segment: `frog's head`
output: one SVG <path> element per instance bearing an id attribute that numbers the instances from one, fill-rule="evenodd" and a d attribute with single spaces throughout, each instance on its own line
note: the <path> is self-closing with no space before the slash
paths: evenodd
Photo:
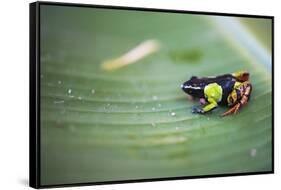
<path id="1" fill-rule="evenodd" d="M 202 86 L 202 81 L 198 78 L 194 76 L 193 75 L 190 79 L 190 80 L 187 81 L 182 84 L 181 87 L 184 92 L 192 96 L 193 97 L 200 97 L 204 94 L 202 94 L 204 89 L 204 86 Z"/>

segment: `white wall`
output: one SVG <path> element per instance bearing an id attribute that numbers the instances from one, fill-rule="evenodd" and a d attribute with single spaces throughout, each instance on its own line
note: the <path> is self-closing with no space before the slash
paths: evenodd
<path id="1" fill-rule="evenodd" d="M 28 56 L 29 48 L 28 43 L 29 39 L 28 34 L 29 27 L 28 22 L 28 3 L 32 1 L 14 0 L 1 1 L 0 21 L 0 45 L 1 49 L 0 58 L 0 78 L 0 108 L 1 112 L 0 119 L 0 160 L 0 189 L 10 190 L 27 189 L 28 188 L 28 100 L 29 96 L 28 87 L 29 74 Z M 252 176 L 215 178 L 172 181 L 128 184 L 109 185 L 89 187 L 71 188 L 74 189 L 101 189 L 105 190 L 120 189 L 159 189 L 164 190 L 169 189 L 214 189 L 218 190 L 223 189 L 233 190 L 242 189 L 264 189 L 281 185 L 280 166 L 279 162 L 280 156 L 280 141 L 281 137 L 279 128 L 280 118 L 276 118 L 280 112 L 280 88 L 277 89 L 278 81 L 281 81 L 280 68 L 280 48 L 281 20 L 280 4 L 278 7 L 278 1 L 270 0 L 265 1 L 229 0 L 151 0 L 107 0 L 106 2 L 103 0 L 68 0 L 68 2 L 130 6 L 158 8 L 181 9 L 196 11 L 204 11 L 234 13 L 248 14 L 271 15 L 275 16 L 275 72 L 276 76 L 275 81 L 277 85 L 275 85 L 275 117 L 275 170 L 276 174 Z"/>

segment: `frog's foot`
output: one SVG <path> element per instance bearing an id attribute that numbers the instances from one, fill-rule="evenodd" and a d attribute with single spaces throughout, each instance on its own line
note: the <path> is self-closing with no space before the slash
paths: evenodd
<path id="1" fill-rule="evenodd" d="M 226 116 L 231 114 L 235 114 L 240 110 L 241 106 L 241 105 L 242 104 L 238 103 L 236 104 L 230 109 L 221 115 L 222 116 Z"/>
<path id="2" fill-rule="evenodd" d="M 192 109 L 192 113 L 198 113 L 203 114 L 204 112 L 204 111 L 201 106 L 193 106 Z"/>

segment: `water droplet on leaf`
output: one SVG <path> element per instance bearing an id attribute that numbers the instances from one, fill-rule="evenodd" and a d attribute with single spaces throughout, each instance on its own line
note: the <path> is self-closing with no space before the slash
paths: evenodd
<path id="1" fill-rule="evenodd" d="M 250 155 L 253 157 L 255 157 L 257 152 L 258 151 L 254 148 L 250 150 Z"/>

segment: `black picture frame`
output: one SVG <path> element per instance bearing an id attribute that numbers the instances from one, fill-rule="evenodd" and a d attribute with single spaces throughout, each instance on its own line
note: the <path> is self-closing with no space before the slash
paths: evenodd
<path id="1" fill-rule="evenodd" d="M 207 12 L 195 11 L 177 10 L 159 9 L 153 8 L 129 7 L 111 6 L 70 3 L 48 2 L 39 2 L 29 3 L 29 29 L 30 47 L 29 51 L 30 63 L 29 67 L 30 69 L 29 83 L 30 87 L 29 95 L 29 123 L 30 121 L 29 131 L 29 185 L 34 188 L 70 187 L 71 186 L 97 185 L 104 184 L 128 183 L 143 182 L 147 182 L 167 180 L 175 180 L 184 179 L 203 178 L 237 176 L 247 175 L 270 174 L 274 174 L 274 16 L 255 15 L 227 13 Z M 272 35 L 272 68 L 271 72 L 272 76 L 272 167 L 271 171 L 238 173 L 228 174 L 204 175 L 190 176 L 149 179 L 125 180 L 120 181 L 100 182 L 78 183 L 54 185 L 42 185 L 40 182 L 40 171 L 41 165 L 40 160 L 40 5 L 50 5 L 74 7 L 99 8 L 122 10 L 132 10 L 150 12 L 183 13 L 204 15 L 227 16 L 239 17 L 256 18 L 266 18 L 272 20 L 272 29 L 271 27 Z"/>

